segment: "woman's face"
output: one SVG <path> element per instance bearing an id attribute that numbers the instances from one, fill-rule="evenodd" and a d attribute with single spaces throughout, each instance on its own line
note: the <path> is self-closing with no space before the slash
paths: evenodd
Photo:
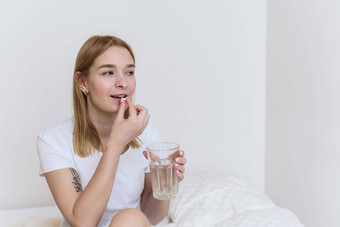
<path id="1" fill-rule="evenodd" d="M 135 67 L 133 59 L 129 51 L 123 47 L 109 47 L 104 53 L 97 57 L 97 58 L 89 69 L 89 74 L 85 82 L 88 91 L 87 100 L 88 111 L 94 114 L 112 114 L 117 113 L 120 103 L 120 99 L 127 96 L 131 99 L 136 87 L 136 81 L 134 73 Z"/>

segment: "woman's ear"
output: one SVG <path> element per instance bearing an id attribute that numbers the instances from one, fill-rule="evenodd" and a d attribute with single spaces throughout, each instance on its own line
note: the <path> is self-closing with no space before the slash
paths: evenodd
<path id="1" fill-rule="evenodd" d="M 86 78 L 80 71 L 76 71 L 74 75 L 74 79 L 76 86 L 78 86 L 80 89 L 84 94 L 88 93 Z"/>

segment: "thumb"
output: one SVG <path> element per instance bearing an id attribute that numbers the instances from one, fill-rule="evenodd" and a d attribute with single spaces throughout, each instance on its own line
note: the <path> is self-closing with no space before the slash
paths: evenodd
<path id="1" fill-rule="evenodd" d="M 146 159 L 148 159 L 147 151 L 143 151 L 143 154 Z"/>
<path id="2" fill-rule="evenodd" d="M 124 115 L 126 107 L 126 101 L 122 98 L 121 97 L 120 103 L 119 110 L 118 108 L 117 118 L 120 119 L 124 119 Z"/>

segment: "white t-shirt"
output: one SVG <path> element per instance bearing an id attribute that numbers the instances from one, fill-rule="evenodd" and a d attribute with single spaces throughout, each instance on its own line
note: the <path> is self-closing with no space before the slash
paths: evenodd
<path id="1" fill-rule="evenodd" d="M 148 162 L 142 153 L 146 148 L 147 145 L 153 143 L 162 141 L 156 126 L 149 124 L 144 131 L 139 137 L 143 143 L 141 147 L 136 149 L 130 148 L 121 156 L 112 191 L 104 214 L 98 226 L 108 226 L 116 213 L 125 208 L 135 208 L 140 209 L 140 204 L 141 194 L 144 188 L 144 181 L 145 173 L 150 172 Z M 64 168 L 73 168 L 78 172 L 83 190 L 85 189 L 96 169 L 103 153 L 95 151 L 93 155 L 83 158 L 74 154 L 73 145 L 73 139 L 74 119 L 72 118 L 60 124 L 47 129 L 39 134 L 37 140 L 37 148 L 40 161 L 40 170 L 39 174 L 42 176 L 48 172 Z M 65 219 L 61 227 L 69 226 Z"/>

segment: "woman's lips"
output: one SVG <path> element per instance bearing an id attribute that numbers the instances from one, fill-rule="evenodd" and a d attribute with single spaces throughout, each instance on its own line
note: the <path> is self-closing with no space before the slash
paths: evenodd
<path id="1" fill-rule="evenodd" d="M 124 94 L 119 94 L 121 95 L 111 95 L 111 97 L 116 98 L 125 98 L 128 96 Z"/>
<path id="2" fill-rule="evenodd" d="M 128 96 L 126 95 L 113 95 L 110 97 L 117 101 L 119 101 L 123 98 L 124 99 Z"/>

